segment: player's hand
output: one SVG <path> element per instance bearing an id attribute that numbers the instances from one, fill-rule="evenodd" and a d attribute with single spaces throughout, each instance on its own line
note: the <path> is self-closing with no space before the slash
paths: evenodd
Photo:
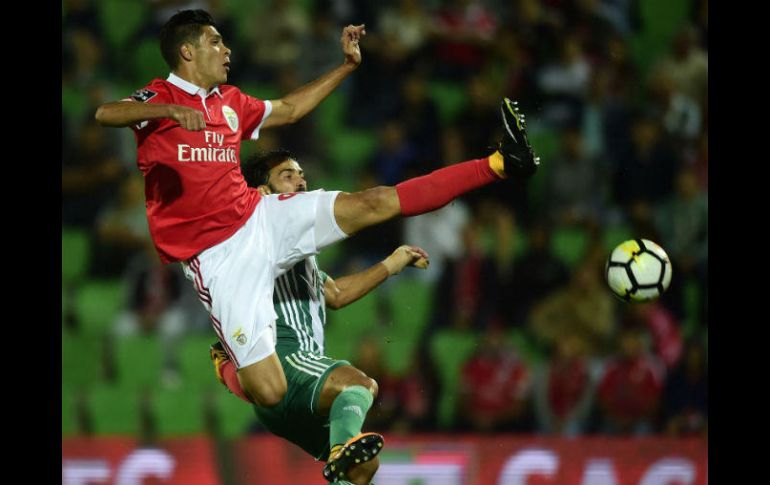
<path id="1" fill-rule="evenodd" d="M 177 122 L 184 128 L 191 131 L 199 131 L 204 129 L 206 125 L 202 112 L 192 108 L 176 105 L 169 105 L 169 118 Z"/>
<path id="2" fill-rule="evenodd" d="M 356 67 L 360 64 L 362 59 L 359 44 L 360 38 L 366 34 L 364 23 L 357 26 L 349 25 L 344 28 L 342 32 L 341 41 L 346 63 L 351 64 Z"/>
<path id="3" fill-rule="evenodd" d="M 403 268 L 407 266 L 413 266 L 422 269 L 426 269 L 429 264 L 429 256 L 427 252 L 417 246 L 403 245 L 398 248 L 387 258 L 383 262 L 391 275 L 400 273 Z"/>
<path id="4" fill-rule="evenodd" d="M 260 194 L 260 195 L 265 196 L 269 195 L 272 193 L 267 185 L 261 185 L 257 187 L 257 189 Z"/>

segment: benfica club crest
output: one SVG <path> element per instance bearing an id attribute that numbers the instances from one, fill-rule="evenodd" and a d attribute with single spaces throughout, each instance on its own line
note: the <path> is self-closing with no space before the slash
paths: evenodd
<path id="1" fill-rule="evenodd" d="M 238 129 L 239 123 L 238 117 L 236 113 L 233 109 L 226 105 L 222 106 L 222 113 L 226 120 L 228 125 L 235 133 Z"/>

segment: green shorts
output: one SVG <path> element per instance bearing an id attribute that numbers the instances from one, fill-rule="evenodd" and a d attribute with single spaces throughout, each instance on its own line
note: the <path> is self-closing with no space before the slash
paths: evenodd
<path id="1" fill-rule="evenodd" d="M 255 412 L 262 425 L 270 432 L 295 444 L 318 460 L 326 460 L 330 451 L 329 442 L 329 415 L 321 415 L 317 408 L 322 388 L 328 376 L 334 368 L 351 364 L 344 360 L 337 360 L 303 351 L 298 351 L 288 354 L 277 351 L 287 380 L 287 392 L 283 400 L 273 408 L 254 407 Z"/>

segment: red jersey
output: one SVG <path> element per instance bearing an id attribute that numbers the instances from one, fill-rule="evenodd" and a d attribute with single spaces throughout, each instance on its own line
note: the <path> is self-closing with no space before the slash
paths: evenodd
<path id="1" fill-rule="evenodd" d="M 202 131 L 190 131 L 181 127 L 178 122 L 168 118 L 146 121 L 134 126 L 137 144 L 137 163 L 145 178 L 146 211 L 152 239 L 163 263 L 183 261 L 227 239 L 246 223 L 261 198 L 257 190 L 247 186 L 240 169 L 240 141 L 246 139 L 257 139 L 259 130 L 271 111 L 271 104 L 246 95 L 234 86 L 224 85 L 215 87 L 208 92 L 172 74 L 166 80 L 156 79 L 130 97 L 139 102 L 180 105 L 196 109 L 203 113 L 206 126 Z"/>

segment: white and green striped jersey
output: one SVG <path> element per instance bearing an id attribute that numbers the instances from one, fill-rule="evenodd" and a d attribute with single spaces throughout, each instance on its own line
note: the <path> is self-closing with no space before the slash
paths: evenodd
<path id="1" fill-rule="evenodd" d="M 298 263 L 283 275 L 275 279 L 275 288 L 273 301 L 278 318 L 276 322 L 277 339 L 276 346 L 276 352 L 282 357 L 297 351 L 304 351 L 323 356 L 324 350 L 324 326 L 326 322 L 326 313 L 324 291 L 324 284 L 328 276 L 318 268 L 316 259 L 313 255 Z"/>

